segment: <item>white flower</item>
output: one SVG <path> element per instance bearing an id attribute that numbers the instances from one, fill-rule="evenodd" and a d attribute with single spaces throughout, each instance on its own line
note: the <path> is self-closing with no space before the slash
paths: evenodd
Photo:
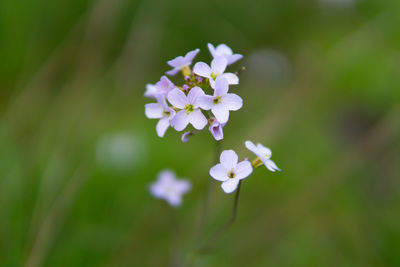
<path id="1" fill-rule="evenodd" d="M 221 56 L 225 58 L 227 61 L 228 65 L 230 65 L 241 59 L 243 56 L 240 54 L 233 54 L 231 48 L 224 44 L 221 44 L 216 47 L 216 48 L 210 43 L 208 43 L 208 48 L 210 52 L 214 59 L 215 58 Z"/>
<path id="2" fill-rule="evenodd" d="M 200 50 L 199 49 L 195 49 L 195 50 L 188 52 L 184 57 L 180 56 L 176 57 L 176 58 L 169 61 L 168 60 L 168 65 L 169 65 L 174 68 L 173 69 L 165 73 L 169 75 L 174 75 L 180 71 L 183 68 L 187 67 L 191 65 L 193 60 L 196 56 Z"/>
<path id="3" fill-rule="evenodd" d="M 272 155 L 272 151 L 268 148 L 259 143 L 256 145 L 250 141 L 246 141 L 245 144 L 247 148 L 255 154 L 257 155 L 267 168 L 269 170 L 273 172 L 277 171 L 275 170 L 281 171 L 273 161 L 271 160 L 270 159 Z"/>
<path id="4" fill-rule="evenodd" d="M 207 64 L 203 62 L 199 62 L 195 64 L 193 68 L 193 72 L 198 75 L 209 79 L 210 84 L 213 89 L 214 87 L 215 81 L 220 74 L 222 76 L 227 80 L 229 84 L 233 84 L 234 85 L 239 83 L 239 79 L 236 74 L 230 73 L 224 73 L 228 63 L 226 58 L 222 57 L 217 57 L 213 59 L 211 63 L 211 67 Z"/>
<path id="5" fill-rule="evenodd" d="M 165 98 L 161 95 L 157 95 L 156 98 L 158 102 L 156 103 L 150 103 L 145 105 L 145 114 L 148 118 L 153 119 L 160 119 L 156 126 L 156 130 L 159 137 L 163 137 L 167 129 L 170 125 L 170 121 L 174 118 L 176 114 L 175 110 L 174 110 L 167 105 Z"/>
<path id="6" fill-rule="evenodd" d="M 247 177 L 251 174 L 253 170 L 250 162 L 246 160 L 242 161 L 238 163 L 238 157 L 236 153 L 232 150 L 226 150 L 221 153 L 220 158 L 221 163 L 214 166 L 210 169 L 210 174 L 213 179 L 223 182 L 221 185 L 222 188 L 225 193 L 231 193 L 236 190 L 240 180 L 241 180 Z"/>
<path id="7" fill-rule="evenodd" d="M 186 193 L 191 189 L 191 185 L 189 181 L 182 179 L 177 179 L 175 173 L 169 170 L 164 170 L 159 173 L 157 181 L 150 185 L 150 191 L 153 196 L 157 198 L 166 200 L 171 206 L 177 206 L 181 205 L 182 201 L 182 195 Z"/>
<path id="8" fill-rule="evenodd" d="M 229 87 L 228 82 L 222 75 L 216 79 L 215 85 L 214 96 L 206 95 L 200 96 L 198 100 L 199 107 L 205 110 L 211 110 L 214 115 L 219 122 L 223 124 L 227 122 L 229 118 L 229 111 L 235 111 L 239 110 L 242 106 L 243 102 L 242 98 L 235 94 L 228 93 Z"/>
<path id="9" fill-rule="evenodd" d="M 198 130 L 202 129 L 206 126 L 207 122 L 206 118 L 199 108 L 198 102 L 198 98 L 204 94 L 203 90 L 199 87 L 193 87 L 190 91 L 187 96 L 180 90 L 176 88 L 171 91 L 168 95 L 168 101 L 175 107 L 182 110 L 177 112 L 176 116 L 171 120 L 171 125 L 178 131 L 183 131 L 190 122 L 194 128 Z"/>

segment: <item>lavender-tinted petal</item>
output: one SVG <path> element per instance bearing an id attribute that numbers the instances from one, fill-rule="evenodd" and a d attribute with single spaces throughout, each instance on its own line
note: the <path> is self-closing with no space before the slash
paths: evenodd
<path id="1" fill-rule="evenodd" d="M 164 110 L 162 104 L 158 103 L 150 103 L 145 105 L 145 113 L 146 117 L 147 117 L 151 119 L 161 118 L 163 116 L 163 112 Z"/>
<path id="2" fill-rule="evenodd" d="M 204 110 L 210 110 L 213 104 L 213 98 L 215 97 L 208 95 L 202 95 L 197 99 L 197 103 L 200 108 Z"/>
<path id="3" fill-rule="evenodd" d="M 215 95 L 218 96 L 222 96 L 226 95 L 229 89 L 229 84 L 226 78 L 225 79 L 223 75 L 221 75 L 216 78 L 214 86 L 215 92 L 214 96 Z"/>
<path id="4" fill-rule="evenodd" d="M 196 56 L 200 50 L 201 49 L 195 49 L 195 50 L 188 52 L 185 56 L 185 64 L 190 65 L 193 60 Z"/>
<path id="5" fill-rule="evenodd" d="M 188 115 L 189 122 L 192 124 L 195 129 L 200 130 L 204 128 L 207 124 L 207 120 L 203 113 L 198 109 L 196 109 Z"/>
<path id="6" fill-rule="evenodd" d="M 269 160 L 265 160 L 263 161 L 265 166 L 267 167 L 267 169 L 273 172 L 277 171 L 275 170 L 281 171 L 281 169 L 277 167 L 277 166 L 273 161 L 268 159 Z"/>
<path id="7" fill-rule="evenodd" d="M 227 80 L 229 84 L 236 85 L 239 83 L 239 79 L 238 76 L 232 73 L 225 73 L 221 75 Z"/>
<path id="8" fill-rule="evenodd" d="M 231 193 L 235 191 L 238 185 L 240 180 L 238 179 L 228 179 L 228 180 L 222 183 L 221 186 L 224 192 L 228 194 Z"/>
<path id="9" fill-rule="evenodd" d="M 176 88 L 175 88 L 169 92 L 168 95 L 168 101 L 175 107 L 181 109 L 183 109 L 188 102 L 187 99 L 186 95 L 183 92 Z"/>
<path id="10" fill-rule="evenodd" d="M 220 74 L 224 73 L 225 70 L 227 65 L 227 61 L 224 57 L 220 56 L 219 56 L 215 58 L 214 58 L 211 63 L 211 67 L 212 73 Z"/>
<path id="11" fill-rule="evenodd" d="M 225 123 L 228 121 L 229 117 L 229 110 L 225 104 L 223 103 L 218 103 L 220 104 L 213 105 L 211 109 L 211 110 L 213 114 L 220 123 Z"/>
<path id="12" fill-rule="evenodd" d="M 171 70 L 166 72 L 167 75 L 173 76 L 177 74 L 180 70 L 179 68 L 175 68 Z"/>
<path id="13" fill-rule="evenodd" d="M 233 54 L 232 49 L 225 44 L 221 44 L 217 46 L 216 50 L 219 55 L 231 55 Z"/>
<path id="14" fill-rule="evenodd" d="M 251 164 L 249 161 L 245 160 L 238 163 L 235 169 L 235 178 L 239 179 L 243 179 L 247 177 L 252 173 L 253 169 Z"/>
<path id="15" fill-rule="evenodd" d="M 169 119 L 168 117 L 164 117 L 160 119 L 156 126 L 156 130 L 159 137 L 163 137 L 164 136 L 166 131 L 170 125 Z"/>
<path id="16" fill-rule="evenodd" d="M 219 181 L 225 181 L 229 179 L 228 175 L 229 170 L 225 168 L 222 164 L 217 164 L 210 169 L 209 173 L 212 178 Z"/>
<path id="17" fill-rule="evenodd" d="M 256 145 L 252 142 L 247 140 L 245 143 L 246 148 L 253 152 L 254 153 L 258 156 L 259 156 L 258 153 L 258 151 Z"/>
<path id="18" fill-rule="evenodd" d="M 188 116 L 184 110 L 182 110 L 178 112 L 177 113 L 174 117 L 170 122 L 171 126 L 175 128 L 174 129 L 178 131 L 183 131 L 181 130 L 185 129 L 189 122 L 189 120 Z"/>
<path id="19" fill-rule="evenodd" d="M 211 43 L 207 43 L 209 44 L 207 45 L 210 52 L 213 57 L 216 57 L 216 55 L 217 57 L 215 48 Z"/>
<path id="20" fill-rule="evenodd" d="M 220 161 L 223 166 L 228 170 L 232 169 L 235 167 L 236 167 L 238 161 L 238 157 L 235 151 L 231 150 L 226 150 L 222 152 L 220 156 Z"/>
<path id="21" fill-rule="evenodd" d="M 204 95 L 204 91 L 199 87 L 195 86 L 197 87 L 193 87 L 188 94 L 187 99 L 188 103 L 193 104 L 196 109 L 198 106 L 197 102 L 197 98 L 203 95 Z"/>
<path id="22" fill-rule="evenodd" d="M 181 56 L 179 56 L 175 58 L 171 60 L 170 60 L 167 62 L 169 66 L 176 68 L 174 67 L 179 67 L 185 62 L 185 58 Z"/>
<path id="23" fill-rule="evenodd" d="M 235 94 L 228 94 L 222 97 L 222 103 L 225 104 L 228 109 L 234 111 L 238 110 L 242 107 L 243 103 L 243 101 L 241 97 Z"/>
<path id="24" fill-rule="evenodd" d="M 195 64 L 193 68 L 193 72 L 198 75 L 204 77 L 209 78 L 211 74 L 211 69 L 206 63 L 202 62 L 199 62 Z"/>
<path id="25" fill-rule="evenodd" d="M 230 65 L 234 63 L 243 58 L 244 57 L 240 54 L 236 54 L 227 56 L 226 57 L 228 61 L 228 65 Z"/>

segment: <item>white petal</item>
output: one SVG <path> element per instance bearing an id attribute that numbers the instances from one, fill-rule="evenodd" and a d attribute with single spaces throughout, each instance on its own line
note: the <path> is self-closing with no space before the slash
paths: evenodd
<path id="1" fill-rule="evenodd" d="M 219 56 L 215 58 L 214 58 L 211 63 L 211 67 L 212 73 L 220 74 L 224 73 L 225 70 L 227 65 L 227 60 L 223 57 Z"/>
<path id="2" fill-rule="evenodd" d="M 197 100 L 197 103 L 200 108 L 204 110 L 210 110 L 213 104 L 213 98 L 215 97 L 208 95 L 202 95 L 204 96 L 200 96 Z"/>
<path id="3" fill-rule="evenodd" d="M 204 91 L 199 87 L 195 86 L 197 87 L 193 87 L 188 94 L 187 98 L 188 102 L 188 103 L 193 104 L 196 109 L 198 107 L 197 102 L 197 98 L 200 96 L 204 95 Z"/>
<path id="4" fill-rule="evenodd" d="M 263 161 L 265 166 L 267 167 L 267 169 L 273 172 L 277 171 L 275 170 L 281 171 L 281 169 L 277 167 L 277 166 L 273 161 L 268 159 L 269 160 L 265 160 Z"/>
<path id="5" fill-rule="evenodd" d="M 222 96 L 226 95 L 229 89 L 229 84 L 227 80 L 222 76 L 221 75 L 216 78 L 214 86 L 215 92 L 214 96 L 215 95 L 218 96 Z"/>
<path id="6" fill-rule="evenodd" d="M 146 84 L 146 91 L 144 95 L 146 97 L 154 98 L 158 93 L 157 87 L 155 85 L 151 84 Z"/>
<path id="7" fill-rule="evenodd" d="M 195 49 L 195 50 L 188 52 L 185 56 L 185 64 L 189 65 L 196 56 L 200 50 L 201 49 Z"/>
<path id="8" fill-rule="evenodd" d="M 175 194 L 168 194 L 166 197 L 167 202 L 172 206 L 175 207 L 180 206 L 182 202 L 182 198 L 181 195 Z"/>
<path id="9" fill-rule="evenodd" d="M 181 109 L 183 109 L 188 102 L 187 99 L 186 95 L 180 90 L 176 88 L 175 88 L 169 92 L 168 95 L 168 101 L 175 107 Z"/>
<path id="10" fill-rule="evenodd" d="M 268 148 L 259 143 L 257 145 L 257 150 L 260 155 L 264 158 L 268 159 L 272 156 L 272 152 L 271 149 Z"/>
<path id="11" fill-rule="evenodd" d="M 162 104 L 158 103 L 150 103 L 145 105 L 145 113 L 146 117 L 147 117 L 151 119 L 157 118 L 161 118 L 163 116 L 163 112 L 164 110 Z"/>
<path id="12" fill-rule="evenodd" d="M 232 73 L 225 73 L 222 75 L 226 80 L 227 78 L 228 83 L 234 85 L 238 84 L 239 83 L 239 79 L 237 75 Z"/>
<path id="13" fill-rule="evenodd" d="M 195 64 L 193 68 L 193 72 L 198 75 L 204 77 L 209 78 L 211 74 L 211 69 L 206 63 L 202 62 L 199 62 Z"/>
<path id="14" fill-rule="evenodd" d="M 166 74 L 172 76 L 176 75 L 179 71 L 181 69 L 177 68 L 175 68 L 171 70 L 166 72 Z"/>
<path id="15" fill-rule="evenodd" d="M 235 94 L 228 94 L 222 97 L 222 103 L 226 105 L 229 110 L 233 110 L 234 111 L 238 110 L 242 107 L 243 103 L 243 101 L 241 97 Z"/>
<path id="16" fill-rule="evenodd" d="M 200 130 L 204 128 L 207 124 L 207 120 L 203 113 L 198 109 L 196 109 L 188 115 L 188 119 L 195 129 Z"/>
<path id="17" fill-rule="evenodd" d="M 169 119 L 168 117 L 164 117 L 160 119 L 156 126 L 156 130 L 159 137 L 163 137 L 167 129 L 170 125 Z"/>
<path id="18" fill-rule="evenodd" d="M 245 144 L 246 148 L 253 152 L 254 153 L 258 156 L 259 156 L 258 153 L 257 148 L 254 143 L 250 141 L 246 141 Z"/>
<path id="19" fill-rule="evenodd" d="M 236 190 L 236 189 L 238 185 L 240 180 L 238 179 L 229 179 L 221 184 L 221 186 L 224 192 L 227 193 L 231 193 Z"/>
<path id="20" fill-rule="evenodd" d="M 208 48 L 212 56 L 215 57 L 217 56 L 216 53 L 215 47 L 210 43 L 208 43 Z"/>
<path id="21" fill-rule="evenodd" d="M 230 170 L 235 167 L 236 167 L 238 159 L 238 157 L 235 151 L 231 150 L 226 150 L 222 152 L 220 156 L 220 161 L 223 166 L 228 170 Z"/>
<path id="22" fill-rule="evenodd" d="M 243 179 L 247 177 L 252 173 L 253 169 L 251 163 L 247 160 L 246 160 L 238 163 L 234 171 L 235 173 L 235 178 L 239 179 Z"/>
<path id="23" fill-rule="evenodd" d="M 185 129 L 189 122 L 189 120 L 188 116 L 184 110 L 182 110 L 178 112 L 170 122 L 171 126 L 173 126 L 175 130 L 180 131 L 181 131 L 184 129 Z"/>
<path id="24" fill-rule="evenodd" d="M 181 194 L 183 194 L 187 192 L 191 189 L 191 183 L 189 181 L 185 180 L 181 179 L 183 180 L 178 180 L 175 185 L 176 191 L 180 193 Z"/>
<path id="25" fill-rule="evenodd" d="M 226 57 L 228 61 L 228 65 L 230 65 L 243 58 L 244 57 L 240 54 L 233 54 L 235 55 L 226 56 Z"/>
<path id="26" fill-rule="evenodd" d="M 216 50 L 219 55 L 232 55 L 233 52 L 232 51 L 230 47 L 229 47 L 225 44 L 221 44 L 217 46 Z"/>
<path id="27" fill-rule="evenodd" d="M 181 56 L 179 56 L 173 59 L 168 61 L 167 63 L 172 67 L 178 67 L 178 68 L 185 62 L 185 58 Z"/>
<path id="28" fill-rule="evenodd" d="M 225 168 L 222 164 L 217 164 L 211 168 L 209 173 L 212 178 L 219 181 L 225 181 L 229 179 L 228 175 L 229 170 Z"/>
<path id="29" fill-rule="evenodd" d="M 220 104 L 213 105 L 211 109 L 212 112 L 218 121 L 223 124 L 227 122 L 229 118 L 229 110 L 225 104 L 223 103 L 218 103 Z"/>

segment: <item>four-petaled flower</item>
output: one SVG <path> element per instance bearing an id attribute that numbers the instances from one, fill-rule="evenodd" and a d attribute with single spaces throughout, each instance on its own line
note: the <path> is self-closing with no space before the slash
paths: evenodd
<path id="1" fill-rule="evenodd" d="M 214 88 L 215 80 L 220 76 L 224 77 L 228 82 L 230 84 L 238 84 L 239 81 L 238 76 L 232 73 L 224 73 L 225 70 L 228 64 L 227 59 L 223 57 L 217 57 L 213 59 L 211 63 L 211 67 L 207 64 L 203 62 L 199 62 L 195 64 L 193 68 L 193 72 L 198 75 L 209 79 L 210 84 L 213 89 Z"/>
<path id="2" fill-rule="evenodd" d="M 173 119 L 176 113 L 173 109 L 168 106 L 165 99 L 162 95 L 156 95 L 157 103 L 150 103 L 145 105 L 145 114 L 148 118 L 153 119 L 160 119 L 156 126 L 156 130 L 159 137 L 163 137 L 166 131 L 170 124 L 171 119 Z"/>
<path id="3" fill-rule="evenodd" d="M 211 110 L 217 120 L 221 123 L 226 123 L 229 118 L 229 112 L 230 110 L 234 111 L 239 110 L 242 106 L 243 102 L 242 98 L 235 94 L 229 93 L 228 94 L 229 86 L 228 82 L 223 76 L 219 76 L 215 82 L 215 88 L 213 96 L 208 95 L 204 95 L 199 97 L 198 102 L 201 109 L 207 110 Z"/>
<path id="4" fill-rule="evenodd" d="M 182 179 L 177 179 L 175 173 L 169 170 L 164 170 L 159 173 L 157 181 L 151 184 L 149 189 L 152 195 L 157 198 L 166 200 L 170 205 L 175 207 L 181 205 L 182 201 L 182 195 L 186 193 L 191 189 L 191 185 L 189 181 Z"/>
<path id="5" fill-rule="evenodd" d="M 253 169 L 250 162 L 246 160 L 242 161 L 238 163 L 238 157 L 236 153 L 232 150 L 226 150 L 221 153 L 220 158 L 221 163 L 214 166 L 210 169 L 210 174 L 213 179 L 223 182 L 221 185 L 222 188 L 225 193 L 231 193 L 235 191 L 240 181 L 241 180 L 247 177 L 252 173 Z"/>
<path id="6" fill-rule="evenodd" d="M 272 151 L 268 148 L 259 143 L 256 145 L 250 141 L 245 141 L 245 146 L 256 155 L 263 162 L 267 169 L 273 172 L 277 171 L 275 170 L 281 171 L 274 162 L 270 159 L 272 155 Z"/>
<path id="7" fill-rule="evenodd" d="M 184 57 L 180 56 L 176 57 L 176 58 L 169 61 L 168 60 L 168 65 L 169 65 L 174 68 L 173 69 L 165 73 L 169 75 L 174 75 L 180 71 L 182 69 L 191 65 L 193 60 L 196 56 L 200 50 L 199 49 L 195 49 L 195 50 L 188 52 Z"/>
<path id="8" fill-rule="evenodd" d="M 225 58 L 227 61 L 228 65 L 230 65 L 241 59 L 243 56 L 240 54 L 233 54 L 231 48 L 224 44 L 221 44 L 216 47 L 216 48 L 210 43 L 208 43 L 208 48 L 210 52 L 214 59 L 215 58 L 221 56 Z"/>
<path id="9" fill-rule="evenodd" d="M 199 108 L 198 98 L 204 94 L 203 90 L 199 87 L 193 87 L 190 91 L 187 96 L 180 90 L 176 88 L 169 92 L 168 97 L 168 101 L 176 108 L 180 109 L 171 121 L 171 125 L 178 131 L 183 131 L 190 122 L 194 128 L 199 130 L 204 128 L 207 124 L 207 120 L 206 118 Z"/>

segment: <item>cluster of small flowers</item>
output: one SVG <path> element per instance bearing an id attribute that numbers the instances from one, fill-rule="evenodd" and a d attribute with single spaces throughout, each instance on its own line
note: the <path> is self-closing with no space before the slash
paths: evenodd
<path id="1" fill-rule="evenodd" d="M 210 66 L 203 62 L 197 62 L 191 71 L 192 62 L 200 50 L 198 49 L 188 52 L 184 57 L 180 56 L 167 62 L 173 69 L 165 73 L 168 75 L 176 75 L 180 70 L 184 77 L 184 81 L 182 85 L 178 86 L 171 82 L 167 76 L 162 76 L 159 82 L 154 85 L 149 83 L 144 95 L 149 98 L 153 98 L 158 102 L 145 105 L 145 113 L 148 118 L 153 119 L 160 119 L 156 126 L 156 130 L 159 137 L 163 137 L 169 126 L 173 127 L 176 131 L 182 131 L 190 124 L 197 130 L 202 130 L 208 123 L 210 132 L 217 141 L 223 139 L 223 128 L 228 121 L 229 117 L 229 112 L 239 110 L 243 104 L 242 98 L 236 94 L 228 93 L 230 85 L 236 85 L 240 82 L 237 75 L 233 73 L 225 72 L 227 66 L 234 63 L 243 57 L 239 54 L 234 54 L 230 48 L 223 43 L 215 47 L 211 44 L 207 44 L 213 59 Z M 194 131 L 187 131 L 182 136 L 182 141 L 187 142 L 189 136 L 193 135 Z M 211 89 L 211 94 L 209 95 L 204 92 Z M 201 111 L 206 111 L 205 114 Z"/>

